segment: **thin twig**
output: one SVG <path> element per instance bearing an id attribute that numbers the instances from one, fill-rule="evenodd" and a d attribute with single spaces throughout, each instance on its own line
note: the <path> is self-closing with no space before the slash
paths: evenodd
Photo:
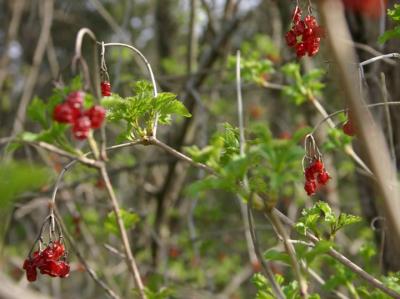
<path id="1" fill-rule="evenodd" d="M 88 263 L 87 260 L 80 251 L 78 246 L 73 238 L 68 231 L 66 226 L 59 214 L 57 209 L 55 209 L 55 214 L 60 224 L 63 231 L 64 235 L 68 242 L 71 246 L 80 262 L 84 267 L 88 273 L 91 278 L 102 288 L 105 290 L 105 291 L 111 298 L 116 299 L 120 299 L 120 297 L 103 281 L 97 276 L 96 272 L 92 269 L 91 268 Z"/>
<path id="2" fill-rule="evenodd" d="M 136 286 L 142 299 L 146 299 L 147 297 L 144 291 L 144 287 L 135 258 L 134 258 L 131 247 L 129 241 L 127 232 L 121 215 L 121 211 L 119 207 L 119 204 L 110 181 L 105 165 L 103 165 L 99 170 L 102 178 L 104 182 L 110 199 L 112 204 L 113 209 L 116 219 L 119 231 L 121 235 L 123 247 L 125 252 L 128 268 L 132 275 L 133 275 Z"/>
<path id="3" fill-rule="evenodd" d="M 54 1 L 52 0 L 44 0 L 42 5 L 42 1 L 38 1 L 39 7 L 43 8 L 43 22 L 38 42 L 34 53 L 32 66 L 29 73 L 26 81 L 24 85 L 24 89 L 21 98 L 14 122 L 12 135 L 14 136 L 21 132 L 24 126 L 26 115 L 26 110 L 33 93 L 33 91 L 37 81 L 41 63 L 46 50 L 52 24 L 53 17 Z"/>
<path id="4" fill-rule="evenodd" d="M 365 271 L 360 267 L 351 261 L 335 249 L 330 248 L 328 254 L 335 259 L 348 268 L 353 272 L 363 279 L 369 284 L 379 289 L 385 293 L 393 297 L 398 299 L 400 298 L 400 294 L 393 290 L 387 287 L 380 281 Z M 296 224 L 292 220 L 278 210 L 274 208 L 274 213 L 286 224 L 294 228 Z M 311 233 L 307 231 L 306 233 L 306 237 L 315 244 L 316 244 L 321 240 Z"/>

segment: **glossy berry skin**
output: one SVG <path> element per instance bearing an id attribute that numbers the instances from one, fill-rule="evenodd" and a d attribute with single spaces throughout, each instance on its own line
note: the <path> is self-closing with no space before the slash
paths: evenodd
<path id="1" fill-rule="evenodd" d="M 319 184 L 324 185 L 326 185 L 330 178 L 329 174 L 325 171 L 324 171 L 320 173 L 319 172 L 317 179 Z"/>
<path id="2" fill-rule="evenodd" d="M 79 140 L 83 140 L 87 138 L 89 134 L 91 126 L 91 123 L 89 117 L 85 116 L 80 116 L 75 122 L 72 128 L 72 132 L 74 137 Z"/>
<path id="3" fill-rule="evenodd" d="M 84 115 L 88 117 L 90 120 L 91 124 L 91 128 L 94 129 L 100 128 L 105 118 L 105 114 L 106 112 L 104 108 L 100 106 L 96 105 L 95 105 L 85 112 Z"/>
<path id="4" fill-rule="evenodd" d="M 347 135 L 352 137 L 356 135 L 355 129 L 352 122 L 349 120 L 345 122 L 342 127 L 343 132 Z"/>
<path id="5" fill-rule="evenodd" d="M 301 13 L 302 15 L 301 9 L 297 6 L 296 6 L 293 12 L 292 16 L 292 20 L 293 24 L 297 24 L 301 19 Z"/>
<path id="6" fill-rule="evenodd" d="M 322 161 L 320 160 L 315 160 L 313 164 L 312 165 L 312 166 L 314 173 L 319 173 L 323 171 L 324 169 L 324 165 Z"/>
<path id="7" fill-rule="evenodd" d="M 74 91 L 76 92 L 71 92 L 67 97 L 65 103 L 66 103 L 73 108 L 80 110 L 83 106 L 83 104 L 85 93 L 81 91 Z"/>
<path id="8" fill-rule="evenodd" d="M 313 168 L 311 164 L 310 166 L 305 169 L 305 174 L 304 172 L 306 180 L 314 180 L 315 178 L 315 173 Z"/>
<path id="9" fill-rule="evenodd" d="M 59 277 L 64 278 L 69 276 L 70 268 L 69 264 L 63 261 L 61 261 L 59 267 L 59 271 L 58 273 Z"/>
<path id="10" fill-rule="evenodd" d="M 110 82 L 106 81 L 102 81 L 101 84 L 101 92 L 103 97 L 108 96 L 112 95 L 111 94 L 111 86 Z"/>
<path id="11" fill-rule="evenodd" d="M 297 40 L 296 36 L 293 30 L 291 30 L 287 32 L 285 36 L 286 42 L 289 47 L 292 47 L 296 45 L 297 41 Z"/>
<path id="12" fill-rule="evenodd" d="M 316 182 L 313 180 L 309 181 L 306 181 L 304 186 L 304 190 L 306 191 L 308 196 L 311 196 L 315 194 L 316 188 Z"/>
<path id="13" fill-rule="evenodd" d="M 36 267 L 33 261 L 33 260 L 28 258 L 24 261 L 23 268 L 26 272 L 26 276 L 28 281 L 31 282 L 36 281 L 37 277 L 37 272 Z"/>
<path id="14" fill-rule="evenodd" d="M 307 50 L 304 43 L 298 43 L 296 46 L 296 54 L 298 58 L 305 56 L 305 55 L 307 51 Z"/>
<path id="15" fill-rule="evenodd" d="M 54 109 L 53 114 L 53 119 L 58 122 L 61 123 L 67 123 L 71 124 L 75 122 L 75 120 L 79 117 L 80 113 L 80 111 L 76 109 L 65 103 L 62 103 L 57 105 Z"/>

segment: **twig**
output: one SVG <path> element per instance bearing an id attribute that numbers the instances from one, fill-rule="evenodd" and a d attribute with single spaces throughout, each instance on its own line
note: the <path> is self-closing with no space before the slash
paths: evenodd
<path id="1" fill-rule="evenodd" d="M 264 258 L 261 252 L 255 228 L 253 221 L 252 211 L 251 211 L 253 204 L 253 194 L 250 194 L 248 201 L 247 207 L 247 211 L 249 222 L 249 228 L 251 233 L 252 241 L 254 246 L 255 252 L 262 266 L 263 271 L 265 276 L 266 276 L 270 283 L 273 291 L 275 295 L 276 295 L 278 299 L 284 299 L 286 298 L 279 285 L 276 281 L 273 273 L 267 262 Z"/>
<path id="2" fill-rule="evenodd" d="M 360 267 L 351 261 L 335 249 L 330 248 L 328 254 L 335 259 L 348 268 L 353 272 L 363 279 L 368 283 L 376 288 L 393 297 L 398 299 L 400 298 L 400 294 L 393 290 L 387 287 L 380 281 L 365 271 Z M 289 218 L 278 210 L 274 208 L 274 213 L 286 224 L 292 227 L 295 227 L 295 223 Z M 306 237 L 315 244 L 316 244 L 321 240 L 311 233 L 307 231 L 306 233 Z"/>
<path id="3" fill-rule="evenodd" d="M 307 282 L 303 276 L 300 267 L 296 254 L 293 244 L 290 241 L 290 239 L 280 219 L 276 214 L 274 209 L 270 210 L 266 208 L 265 212 L 277 232 L 280 236 L 282 240 L 287 253 L 288 253 L 294 273 L 299 284 L 300 296 L 304 298 L 308 298 L 308 290 Z"/>
<path id="4" fill-rule="evenodd" d="M 190 0 L 190 10 L 189 25 L 188 44 L 187 65 L 187 74 L 191 74 L 194 69 L 196 68 L 197 48 L 196 24 L 197 12 L 197 0 Z"/>
<path id="5" fill-rule="evenodd" d="M 112 298 L 115 299 L 119 299 L 120 297 L 103 281 L 99 278 L 94 270 L 88 265 L 87 261 L 83 255 L 80 251 L 79 248 L 74 239 L 69 233 L 65 224 L 59 214 L 57 209 L 55 209 L 55 214 L 62 228 L 64 235 L 64 236 L 68 241 L 74 251 L 80 262 L 84 267 L 88 273 L 91 278 L 102 288 L 103 288 L 108 295 Z"/>
<path id="6" fill-rule="evenodd" d="M 47 45 L 49 39 L 53 16 L 54 3 L 53 0 L 44 0 L 43 7 L 41 1 L 38 2 L 39 6 L 43 8 L 43 23 L 40 34 L 38 42 L 34 53 L 32 66 L 26 81 L 24 85 L 25 86 L 23 91 L 17 112 L 16 117 L 14 122 L 12 135 L 14 136 L 21 132 L 25 123 L 26 111 L 29 102 L 32 96 L 33 91 L 38 78 L 39 71 Z"/>
<path id="7" fill-rule="evenodd" d="M 193 166 L 207 171 L 208 172 L 215 175 L 215 171 L 210 167 L 205 164 L 197 162 L 196 162 L 191 158 L 178 151 L 174 149 L 168 145 L 155 138 L 150 138 L 148 139 L 148 143 L 154 145 L 155 145 L 165 150 L 165 151 L 181 160 L 187 162 Z"/>
<path id="8" fill-rule="evenodd" d="M 102 178 L 104 182 L 110 199 L 112 204 L 113 209 L 121 236 L 124 250 L 125 252 L 128 268 L 132 275 L 133 275 L 136 286 L 142 299 L 146 299 L 147 297 L 144 291 L 144 286 L 134 257 L 130 245 L 127 232 L 125 228 L 123 220 L 121 214 L 118 201 L 116 197 L 109 177 L 106 168 L 104 164 L 99 170 Z"/>

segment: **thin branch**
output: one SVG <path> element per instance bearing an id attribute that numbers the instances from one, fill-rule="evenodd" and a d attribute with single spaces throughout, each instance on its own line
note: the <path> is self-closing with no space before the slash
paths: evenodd
<path id="1" fill-rule="evenodd" d="M 180 160 L 187 162 L 193 166 L 207 171 L 208 172 L 215 175 L 215 171 L 210 167 L 205 164 L 197 162 L 196 162 L 191 158 L 178 151 L 174 149 L 168 145 L 155 138 L 149 138 L 148 141 L 149 144 L 155 145 L 163 149 L 170 154 L 176 157 Z"/>
<path id="2" fill-rule="evenodd" d="M 109 197 L 111 201 L 113 210 L 115 215 L 118 227 L 122 240 L 123 247 L 125 252 L 127 265 L 129 270 L 133 276 L 136 286 L 142 299 L 146 299 L 147 297 L 144 291 L 144 287 L 137 264 L 135 259 L 130 245 L 128 236 L 121 214 L 121 212 L 118 201 L 115 194 L 109 177 L 106 168 L 104 164 L 99 170 L 102 178 L 105 184 Z"/>
<path id="3" fill-rule="evenodd" d="M 12 135 L 14 136 L 21 132 L 24 126 L 26 115 L 26 110 L 33 93 L 38 77 L 40 66 L 43 60 L 44 55 L 46 50 L 52 24 L 54 4 L 53 0 L 44 0 L 42 5 L 42 1 L 38 1 L 39 6 L 43 8 L 43 22 L 38 42 L 34 53 L 32 66 L 29 73 L 26 81 L 24 85 L 24 89 L 21 98 L 17 112 L 13 127 L 13 131 Z"/>
<path id="4" fill-rule="evenodd" d="M 86 259 L 80 251 L 78 246 L 74 239 L 70 234 L 57 209 L 55 209 L 55 214 L 60 224 L 63 231 L 64 235 L 68 242 L 71 246 L 80 262 L 84 267 L 88 273 L 91 278 L 112 298 L 115 299 L 120 299 L 120 297 L 103 281 L 98 277 L 96 273 L 88 264 Z"/>
<path id="5" fill-rule="evenodd" d="M 354 273 L 358 275 L 359 277 L 363 279 L 369 284 L 379 289 L 385 293 L 395 298 L 400 298 L 400 294 L 393 290 L 387 287 L 380 281 L 365 271 L 360 267 L 351 261 L 335 249 L 330 248 L 328 254 L 335 259 L 348 268 Z M 278 210 L 274 208 L 274 213 L 286 224 L 294 228 L 296 224 L 292 220 Z M 315 244 L 316 244 L 321 240 L 311 233 L 307 231 L 306 233 L 306 237 Z"/>

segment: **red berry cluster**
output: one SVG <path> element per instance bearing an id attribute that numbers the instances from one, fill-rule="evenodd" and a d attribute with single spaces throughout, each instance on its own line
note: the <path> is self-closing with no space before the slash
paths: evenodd
<path id="1" fill-rule="evenodd" d="M 72 132 L 74 137 L 79 140 L 83 140 L 87 138 L 91 129 L 95 129 L 100 128 L 102 124 L 105 117 L 105 110 L 103 107 L 96 105 L 92 106 L 89 110 L 83 110 L 84 92 L 80 91 L 76 91 L 69 94 L 64 102 L 56 106 L 53 112 L 53 119 L 58 122 L 63 123 L 67 123 L 72 125 Z"/>
<path id="2" fill-rule="evenodd" d="M 318 53 L 320 45 L 320 41 L 322 34 L 322 30 L 317 21 L 315 17 L 309 14 L 302 21 L 302 11 L 297 5 L 293 12 L 292 23 L 292 28 L 287 33 L 285 37 L 287 45 L 295 50 L 298 58 L 302 57 L 306 55 L 310 56 L 310 57 L 315 55 Z"/>
<path id="3" fill-rule="evenodd" d="M 304 173 L 306 181 L 304 187 L 304 188 L 307 193 L 307 195 L 311 196 L 314 195 L 317 189 L 320 185 L 326 185 L 330 177 L 328 173 L 325 169 L 324 163 L 319 159 L 314 159 L 310 165 L 305 169 Z"/>
<path id="4" fill-rule="evenodd" d="M 65 254 L 66 256 L 65 247 L 59 239 L 58 241 L 52 242 L 42 251 L 35 251 L 32 256 L 29 257 L 24 261 L 23 268 L 26 272 L 27 279 L 31 282 L 36 281 L 37 277 L 37 269 L 39 269 L 41 274 L 46 274 L 52 277 L 58 277 L 63 278 L 68 276 L 70 271 L 70 266 L 65 260 Z"/>
<path id="5" fill-rule="evenodd" d="M 101 84 L 101 92 L 103 97 L 110 96 L 111 94 L 111 86 L 110 82 L 106 81 L 102 81 Z"/>

